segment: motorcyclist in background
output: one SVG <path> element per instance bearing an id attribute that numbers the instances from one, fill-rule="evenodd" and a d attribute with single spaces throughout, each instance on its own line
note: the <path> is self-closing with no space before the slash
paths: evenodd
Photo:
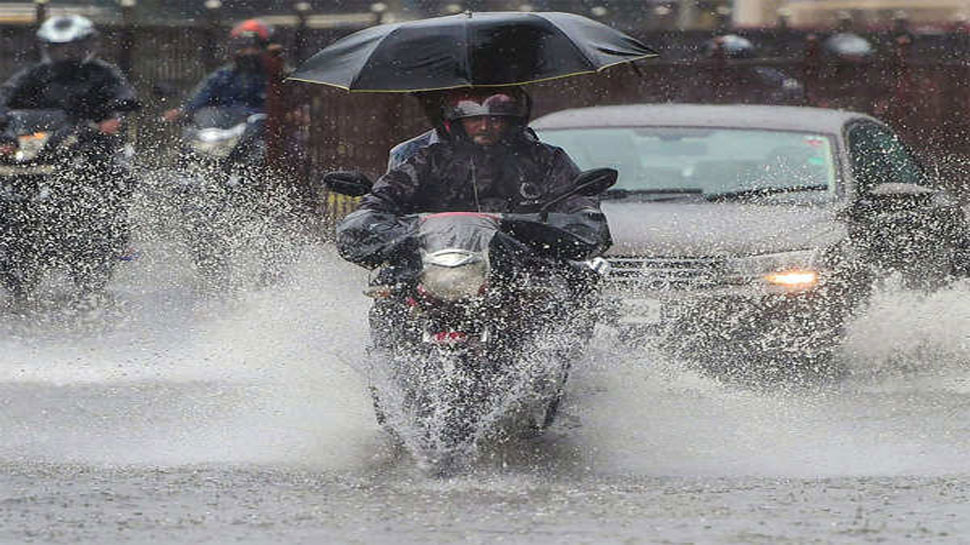
<path id="1" fill-rule="evenodd" d="M 233 107 L 242 106 L 254 113 L 261 113 L 265 111 L 270 77 L 264 57 L 276 48 L 271 42 L 273 34 L 272 28 L 258 19 L 249 19 L 235 26 L 230 33 L 229 48 L 235 54 L 232 62 L 219 68 L 206 77 L 198 86 L 190 99 L 183 107 L 169 110 L 164 115 L 165 120 L 174 121 L 184 116 L 191 116 L 195 111 L 208 106 Z"/>
<path id="2" fill-rule="evenodd" d="M 119 136 L 122 130 L 123 115 L 138 108 L 135 91 L 117 67 L 96 57 L 98 48 L 98 33 L 91 21 L 79 15 L 54 16 L 43 23 L 36 35 L 41 43 L 43 55 L 42 61 L 15 74 L 0 87 L 0 129 L 5 123 L 5 113 L 11 109 L 61 109 L 78 122 L 87 121 L 94 122 L 101 134 L 109 136 Z M 15 142 L 7 138 L 1 145 L 14 146 Z M 113 139 L 114 143 L 120 143 L 120 139 Z"/>
<path id="3" fill-rule="evenodd" d="M 44 247 L 26 251 L 68 261 L 72 276 L 83 298 L 100 293 L 109 279 L 116 261 L 125 255 L 129 235 L 128 210 L 134 183 L 129 164 L 130 154 L 124 139 L 124 115 L 139 108 L 134 90 L 117 67 L 97 58 L 98 33 L 91 21 L 79 15 L 53 16 L 42 24 L 36 34 L 42 49 L 42 61 L 18 72 L 0 87 L 0 129 L 8 128 L 11 111 L 49 110 L 62 112 L 75 134 L 79 153 L 49 180 L 49 189 L 36 194 L 46 204 L 29 209 L 41 215 L 30 222 L 18 217 L 18 221 L 5 222 L 0 217 L 0 225 L 14 231 L 2 231 L 8 261 L 3 266 L 5 279 L 12 270 L 31 265 L 19 262 L 17 244 L 30 244 L 14 225 L 51 233 L 42 243 Z M 0 151 L 6 156 L 17 152 L 18 140 L 4 130 L 0 130 Z M 17 288 L 14 297 L 27 296 Z"/>
<path id="4" fill-rule="evenodd" d="M 221 201 L 215 206 L 203 206 L 218 217 L 203 216 L 195 228 L 207 238 L 215 236 L 206 223 L 222 224 L 220 238 L 234 240 L 233 246 L 244 246 L 255 252 L 260 263 L 259 285 L 273 285 L 284 278 L 286 269 L 298 257 L 303 239 L 309 201 L 304 184 L 298 183 L 301 173 L 296 165 L 303 164 L 307 152 L 299 127 L 307 125 L 305 105 L 287 102 L 288 109 L 271 129 L 267 102 L 274 82 L 281 81 L 284 70 L 282 47 L 272 42 L 273 32 L 271 27 L 259 19 L 250 19 L 237 24 L 230 32 L 229 47 L 234 56 L 232 62 L 214 71 L 202 81 L 184 106 L 163 113 L 164 121 L 190 120 L 197 112 L 209 110 L 244 113 L 249 116 L 246 132 L 223 162 L 224 176 L 216 176 L 221 184 L 217 191 L 204 197 Z M 204 253 L 229 253 L 224 239 L 219 250 L 208 249 Z M 281 160 L 271 158 L 273 149 Z M 278 130 L 284 126 L 293 130 Z M 244 222 L 247 228 L 238 228 Z"/>

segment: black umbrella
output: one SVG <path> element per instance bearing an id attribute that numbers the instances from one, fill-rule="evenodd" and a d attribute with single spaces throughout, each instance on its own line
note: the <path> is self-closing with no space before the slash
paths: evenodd
<path id="1" fill-rule="evenodd" d="M 612 65 L 655 56 L 655 52 L 634 38 L 607 26 L 579 15 L 555 12 L 471 12 L 463 14 L 376 26 L 352 34 L 323 49 L 304 63 L 289 79 L 324 84 L 359 92 L 409 92 L 473 86 L 497 86 L 528 83 L 599 71 Z"/>

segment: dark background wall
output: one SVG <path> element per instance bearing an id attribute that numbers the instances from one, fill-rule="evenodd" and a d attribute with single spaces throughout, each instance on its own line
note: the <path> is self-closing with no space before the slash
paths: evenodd
<path id="1" fill-rule="evenodd" d="M 966 191 L 967 177 L 962 166 L 970 156 L 970 66 L 966 61 L 970 52 L 970 35 L 958 32 L 916 36 L 899 30 L 866 34 L 877 52 L 864 62 L 842 62 L 819 54 L 819 44 L 827 34 L 776 30 L 745 31 L 762 53 L 757 60 L 702 59 L 702 44 L 712 36 L 710 32 L 639 31 L 634 34 L 661 52 L 661 58 L 638 63 L 637 69 L 621 65 L 598 74 L 529 86 L 535 99 L 537 115 L 564 108 L 604 104 L 683 101 L 723 103 L 760 101 L 761 93 L 749 74 L 756 67 L 772 67 L 801 82 L 806 92 L 798 103 L 827 107 L 847 108 L 871 113 L 894 124 L 926 159 L 942 167 L 951 186 Z M 375 176 L 383 169 L 390 146 L 425 130 L 427 124 L 414 101 L 407 96 L 352 94 L 322 86 L 295 83 L 284 85 L 285 106 L 275 113 L 286 131 L 302 133 L 306 153 L 283 160 L 303 162 L 298 170 L 304 176 L 334 168 L 360 168 Z M 131 20 L 104 25 L 103 56 L 125 66 L 145 101 L 145 110 L 134 125 L 139 147 L 163 151 L 175 132 L 156 121 L 162 110 L 178 104 L 207 72 L 226 58 L 222 46 L 232 20 L 208 17 L 187 25 L 146 24 Z M 279 26 L 277 37 L 293 64 L 352 31 L 352 27 L 322 28 Z M 0 46 L 6 54 L 0 57 L 0 79 L 37 57 L 31 25 L 0 25 Z"/>

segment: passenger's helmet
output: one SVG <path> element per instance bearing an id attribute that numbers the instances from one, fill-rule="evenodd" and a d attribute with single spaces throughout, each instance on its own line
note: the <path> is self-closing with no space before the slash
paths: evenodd
<path id="1" fill-rule="evenodd" d="M 728 34 L 709 39 L 704 45 L 704 56 L 708 58 L 712 58 L 720 54 L 725 58 L 732 59 L 748 59 L 757 57 L 757 49 L 750 40 L 735 34 Z"/>
<path id="2" fill-rule="evenodd" d="M 487 116 L 500 116 L 514 118 L 519 122 L 523 123 L 527 122 L 530 114 L 530 102 L 526 93 L 517 87 L 509 88 L 485 89 L 464 89 L 446 92 L 442 105 L 443 111 L 443 121 L 450 122 L 465 118 Z"/>
<path id="3" fill-rule="evenodd" d="M 264 50 L 270 43 L 274 32 L 271 26 L 258 19 L 248 19 L 236 25 L 230 32 L 230 47 L 234 50 L 238 50 L 250 47 L 257 47 Z"/>
<path id="4" fill-rule="evenodd" d="M 42 43 L 44 57 L 51 62 L 77 62 L 82 63 L 88 61 L 96 54 L 98 33 L 91 21 L 85 17 L 77 15 L 68 15 L 64 16 L 55 16 L 48 19 L 41 25 L 37 33 L 38 40 Z"/>

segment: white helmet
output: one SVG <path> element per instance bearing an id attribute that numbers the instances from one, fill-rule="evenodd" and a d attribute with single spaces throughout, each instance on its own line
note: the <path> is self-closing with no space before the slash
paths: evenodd
<path id="1" fill-rule="evenodd" d="M 38 39 L 47 44 L 65 44 L 97 37 L 97 32 L 92 22 L 85 17 L 78 15 L 52 16 L 42 24 L 37 33 Z"/>
<path id="2" fill-rule="evenodd" d="M 37 33 L 37 38 L 41 41 L 45 59 L 51 62 L 71 61 L 76 62 L 87 62 L 96 55 L 98 33 L 91 21 L 85 17 L 78 15 L 52 16 L 42 24 Z"/>

